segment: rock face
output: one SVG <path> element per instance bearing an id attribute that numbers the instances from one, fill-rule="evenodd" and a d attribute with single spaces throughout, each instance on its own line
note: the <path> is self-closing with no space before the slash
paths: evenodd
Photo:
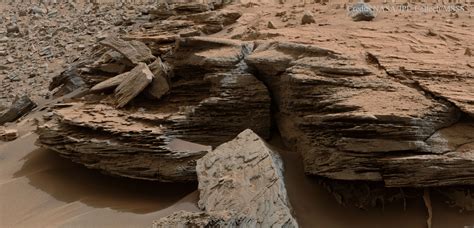
<path id="1" fill-rule="evenodd" d="M 188 3 L 182 4 L 178 3 L 160 7 L 157 9 L 148 11 L 154 24 L 152 28 L 145 32 L 131 32 L 127 37 L 128 39 L 139 40 L 148 44 L 155 56 L 168 53 L 174 45 L 176 40 L 183 37 L 199 36 L 203 34 L 210 35 L 222 31 L 226 27 L 236 22 L 241 17 L 241 13 L 237 11 L 224 9 L 216 10 L 216 5 L 208 2 L 210 4 L 194 3 Z"/>
<path id="2" fill-rule="evenodd" d="M 64 105 L 56 110 L 53 120 L 38 128 L 39 138 L 38 142 L 45 147 L 51 148 L 67 158 L 91 168 L 99 169 L 106 173 L 140 179 L 167 181 L 191 181 L 196 179 L 195 162 L 210 150 L 210 146 L 216 146 L 233 138 L 240 132 L 248 128 L 253 130 L 263 137 L 269 137 L 270 125 L 270 97 L 266 86 L 250 73 L 245 72 L 245 65 L 242 61 L 247 50 L 247 44 L 226 40 L 198 38 L 184 38 L 179 41 L 175 54 L 164 60 L 174 68 L 174 75 L 170 80 L 171 89 L 167 95 L 158 100 L 150 100 L 145 96 L 139 96 L 123 109 L 114 108 L 114 95 L 105 91 L 103 95 L 85 96 L 83 100 Z M 96 70 L 83 70 L 83 77 L 86 82 L 98 82 L 108 80 L 102 73 L 95 75 Z M 200 45 L 187 45 L 196 42 Z"/>
<path id="3" fill-rule="evenodd" d="M 154 76 L 146 64 L 140 62 L 135 68 L 130 71 L 127 77 L 119 84 L 115 90 L 114 96 L 116 100 L 117 107 L 120 108 L 125 106 L 151 83 L 154 77 Z"/>
<path id="4" fill-rule="evenodd" d="M 170 91 L 170 77 L 171 77 L 169 68 L 170 67 L 165 64 L 159 58 L 149 66 L 151 71 L 153 75 L 153 79 L 150 86 L 149 86 L 145 92 L 151 97 L 157 99 L 159 99 Z"/>
<path id="5" fill-rule="evenodd" d="M 375 53 L 369 53 L 377 61 L 378 65 L 386 71 L 389 75 L 411 83 L 421 90 L 425 91 L 433 96 L 449 102 L 453 104 L 472 118 L 474 117 L 474 97 L 471 95 L 474 94 L 474 74 L 472 68 L 467 65 L 459 64 L 454 64 L 453 62 L 439 63 L 434 64 L 431 60 L 426 58 L 407 57 L 403 59 L 396 56 L 390 56 L 385 54 Z"/>
<path id="6" fill-rule="evenodd" d="M 257 46 L 256 50 L 245 59 L 248 64 L 258 70 L 260 78 L 269 86 L 278 109 L 277 120 L 278 126 L 285 141 L 303 155 L 306 173 L 342 180 L 361 180 L 384 181 L 386 186 L 394 187 L 411 186 L 431 186 L 474 183 L 473 169 L 469 167 L 473 160 L 472 154 L 473 130 L 468 130 L 472 124 L 470 120 L 458 122 L 463 110 L 469 110 L 460 105 L 453 105 L 441 96 L 433 95 L 419 87 L 402 83 L 385 70 L 361 57 L 344 55 L 315 47 L 294 44 L 274 43 L 265 43 Z M 458 139 L 461 134 L 463 140 Z"/>
<path id="7" fill-rule="evenodd" d="M 207 213 L 191 213 L 181 212 L 156 223 L 157 227 L 164 227 L 171 224 L 202 225 L 219 224 L 218 228 L 224 226 L 229 227 L 299 227 L 291 213 L 283 179 L 283 164 L 278 155 L 272 151 L 260 137 L 250 130 L 245 130 L 233 140 L 221 145 L 197 161 L 197 168 L 200 196 L 199 207 Z"/>
<path id="8" fill-rule="evenodd" d="M 133 64 L 136 65 L 141 62 L 148 63 L 154 60 L 156 58 L 152 54 L 150 49 L 143 43 L 139 41 L 135 40 L 128 42 L 115 37 L 110 37 L 100 42 L 102 45 L 107 46 L 113 49 L 121 54 Z"/>

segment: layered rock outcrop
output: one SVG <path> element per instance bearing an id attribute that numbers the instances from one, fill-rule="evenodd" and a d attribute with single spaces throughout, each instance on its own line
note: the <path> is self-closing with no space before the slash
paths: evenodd
<path id="1" fill-rule="evenodd" d="M 284 140 L 303 155 L 306 173 L 342 180 L 359 180 L 382 181 L 389 187 L 422 186 L 433 186 L 459 184 L 474 184 L 473 170 L 470 166 L 474 160 L 472 147 L 474 138 L 471 120 L 459 121 L 464 113 L 469 114 L 468 108 L 456 101 L 454 96 L 447 100 L 448 95 L 442 96 L 440 91 L 430 90 L 429 86 L 421 87 L 407 83 L 394 76 L 391 72 L 374 63 L 372 56 L 350 56 L 312 46 L 274 42 L 258 44 L 255 51 L 246 58 L 246 62 L 258 71 L 259 77 L 269 86 L 278 109 L 277 122 Z M 469 93 L 470 87 L 460 87 L 458 93 Z M 473 74 L 463 74 L 462 77 L 472 79 Z M 452 94 L 457 92 L 449 89 L 443 94 Z M 408 74 L 400 70 L 399 74 Z"/>
<path id="2" fill-rule="evenodd" d="M 281 42 L 245 42 L 213 38 L 191 37 L 180 38 L 172 54 L 163 56 L 164 71 L 169 72 L 170 90 L 164 98 L 151 104 L 141 97 L 134 99 L 127 110 L 91 111 L 108 109 L 107 97 L 96 104 L 76 104 L 57 112 L 60 120 L 55 126 L 42 128 L 40 143 L 57 150 L 64 150 L 65 139 L 49 139 L 50 132 L 60 132 L 71 126 L 87 126 L 102 135 L 99 131 L 107 129 L 107 133 L 133 135 L 115 126 L 114 120 L 133 127 L 139 121 L 157 134 L 144 137 L 130 137 L 127 142 L 133 148 L 141 148 L 149 144 L 144 151 L 170 151 L 163 148 L 174 138 L 204 145 L 215 146 L 230 139 L 245 128 L 251 128 L 264 137 L 269 137 L 270 121 L 270 98 L 264 82 L 270 90 L 276 110 L 275 119 L 285 142 L 303 155 L 306 173 L 341 180 L 358 180 L 383 181 L 388 187 L 433 186 L 474 183 L 471 153 L 474 139 L 470 109 L 470 96 L 463 97 L 461 93 L 469 94 L 470 87 L 452 87 L 436 90 L 423 75 L 439 73 L 439 81 L 450 72 L 441 71 L 429 72 L 415 64 L 406 64 L 405 68 L 393 69 L 394 62 L 384 61 L 383 57 L 370 53 L 366 55 L 351 55 L 313 46 Z M 139 166 L 138 171 L 112 172 L 121 175 L 139 178 L 165 180 L 191 180 L 194 173 L 192 169 L 195 159 L 205 154 L 205 150 L 200 150 L 187 161 L 185 179 L 179 179 L 178 169 L 171 178 L 151 176 L 165 171 L 148 171 L 149 165 Z M 114 171 L 113 157 L 84 162 L 79 159 L 73 159 L 91 167 Z M 463 82 L 470 83 L 472 75 L 469 71 L 450 73 Z M 88 84 L 101 81 L 90 70 L 81 76 Z M 88 141 L 81 136 L 80 145 L 87 145 Z M 102 122 L 92 118 L 89 113 L 94 113 Z M 103 166 L 101 160 L 106 160 L 109 165 Z M 134 164 L 129 164 L 127 169 L 134 169 Z M 89 117 L 94 124 L 86 124 Z M 134 134 L 145 134 L 140 129 Z M 132 149 L 137 153 L 144 149 Z M 143 178 L 140 173 L 147 173 Z"/>
<path id="3" fill-rule="evenodd" d="M 200 196 L 199 207 L 206 212 L 199 213 L 179 212 L 155 222 L 154 227 L 168 227 L 172 226 L 195 227 L 298 227 L 296 220 L 292 217 L 283 177 L 283 164 L 279 157 L 260 137 L 250 130 L 245 130 L 231 141 L 221 145 L 197 161 L 197 171 Z"/>
<path id="4" fill-rule="evenodd" d="M 343 180 L 382 181 L 387 187 L 438 186 L 461 184 L 474 184 L 472 149 L 474 140 L 472 128 L 472 66 L 455 66 L 439 64 L 428 59 L 417 59 L 411 55 L 405 58 L 373 52 L 361 54 L 340 52 L 315 46 L 284 42 L 249 42 L 194 36 L 216 32 L 240 18 L 239 12 L 216 10 L 220 4 L 206 5 L 192 3 L 146 12 L 157 20 L 143 26 L 145 32 L 133 32 L 123 37 L 125 41 L 114 39 L 101 41 L 107 47 L 96 47 L 88 58 L 78 62 L 53 81 L 52 88 L 61 87 L 66 91 L 83 87 L 91 88 L 96 93 L 56 110 L 57 118 L 40 129 L 40 144 L 53 149 L 78 162 L 114 174 L 136 178 L 167 181 L 195 180 L 194 161 L 209 151 L 209 146 L 216 146 L 231 139 L 240 131 L 250 128 L 263 137 L 270 136 L 270 106 L 272 101 L 275 109 L 274 119 L 285 142 L 303 155 L 305 168 L 308 174 Z M 140 91 L 115 92 L 115 98 L 125 98 L 116 108 L 111 89 L 123 83 L 135 67 L 140 64 L 155 76 L 150 80 L 142 80 Z M 176 139 L 200 145 L 191 150 L 173 150 L 168 147 Z M 168 159 L 173 160 L 168 167 L 160 162 Z M 157 162 L 161 168 L 144 160 Z"/>
<path id="5" fill-rule="evenodd" d="M 228 26 L 236 22 L 242 15 L 240 11 L 222 9 L 216 10 L 221 7 L 225 3 L 211 3 L 207 4 L 197 3 L 181 3 L 161 5 L 155 9 L 149 10 L 150 20 L 153 22 L 145 26 L 148 28 L 145 32 L 141 31 L 134 31 L 123 38 L 133 40 L 139 40 L 145 42 L 152 50 L 155 55 L 160 55 L 167 54 L 173 47 L 177 39 L 184 37 L 189 37 L 214 34 L 223 30 Z"/>
<path id="6" fill-rule="evenodd" d="M 270 97 L 266 87 L 253 75 L 244 71 L 245 67 L 241 65 L 249 45 L 232 41 L 201 38 L 182 38 L 179 42 L 174 54 L 165 59 L 164 63 L 169 64 L 174 68 L 174 74 L 170 74 L 170 92 L 159 100 L 138 96 L 122 109 L 115 109 L 115 95 L 107 93 L 86 95 L 82 101 L 65 104 L 55 110 L 56 118 L 38 129 L 40 144 L 90 168 L 99 169 L 106 173 L 133 178 L 166 181 L 190 181 L 196 179 L 195 161 L 209 151 L 211 146 L 216 146 L 233 138 L 240 132 L 248 128 L 252 129 L 263 137 L 269 137 L 270 123 Z M 111 77 L 92 69 L 83 71 L 82 77 L 87 83 L 107 80 Z"/>

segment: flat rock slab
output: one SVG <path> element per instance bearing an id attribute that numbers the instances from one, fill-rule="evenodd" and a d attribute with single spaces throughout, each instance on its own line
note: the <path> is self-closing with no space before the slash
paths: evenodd
<path id="1" fill-rule="evenodd" d="M 134 40 L 130 41 L 126 41 L 115 37 L 110 37 L 103 40 L 100 43 L 103 45 L 113 49 L 123 55 L 131 62 L 136 65 L 141 62 L 149 63 L 155 59 L 155 58 L 152 54 L 150 49 L 146 45 L 140 41 Z"/>
<path id="2" fill-rule="evenodd" d="M 153 75 L 153 77 L 150 85 L 145 88 L 145 94 L 152 98 L 156 99 L 160 99 L 164 95 L 168 93 L 170 89 L 170 84 L 169 80 L 171 72 L 170 71 L 169 66 L 162 62 L 160 58 L 157 58 L 154 62 L 149 65 L 149 69 Z M 133 76 L 137 72 L 131 69 L 131 71 L 123 73 L 113 77 L 107 79 L 93 86 L 90 90 L 90 92 L 99 92 L 104 90 L 116 88 L 118 86 L 128 78 Z"/>
<path id="3" fill-rule="evenodd" d="M 55 115 L 59 118 L 37 128 L 37 132 L 40 136 L 38 141 L 41 145 L 57 152 L 62 156 L 92 169 L 97 169 L 112 175 L 138 179 L 168 182 L 180 182 L 196 180 L 196 160 L 211 150 L 210 146 L 195 143 L 173 137 L 165 133 L 166 127 L 151 125 L 145 122 L 166 122 L 170 115 L 164 114 L 155 114 L 151 115 L 141 114 L 135 114 L 116 109 L 108 105 L 99 104 L 93 105 L 86 105 L 79 103 L 69 103 L 70 107 L 66 107 L 56 110 Z"/>
<path id="4" fill-rule="evenodd" d="M 0 125 L 4 124 L 5 123 L 14 121 L 26 114 L 32 110 L 37 106 L 28 96 L 24 95 L 16 99 L 13 103 L 10 108 L 0 113 Z"/>
<path id="5" fill-rule="evenodd" d="M 199 206 L 206 213 L 194 213 L 180 212 L 154 223 L 160 227 L 173 224 L 193 224 L 198 225 L 202 224 L 209 225 L 212 221 L 222 225 L 231 225 L 228 227 L 298 227 L 296 221 L 292 216 L 283 178 L 283 164 L 277 153 L 273 152 L 263 140 L 251 130 L 245 130 L 233 140 L 223 144 L 197 161 L 197 168 L 200 195 Z"/>
<path id="6" fill-rule="evenodd" d="M 116 100 L 117 107 L 120 108 L 126 105 L 149 85 L 153 79 L 153 73 L 149 69 L 147 65 L 143 63 L 139 63 L 135 68 L 130 71 L 128 75 L 125 76 L 123 81 L 119 84 L 115 90 L 114 96 Z"/>
<path id="7" fill-rule="evenodd" d="M 178 40 L 178 47 L 179 47 L 173 55 L 166 59 L 166 61 L 173 65 L 176 72 L 191 70 L 210 71 L 224 69 L 235 68 L 238 63 L 242 61 L 246 54 L 250 53 L 253 47 L 253 43 L 247 43 L 234 40 L 208 37 L 189 37 L 187 38 L 182 38 Z"/>
<path id="8" fill-rule="evenodd" d="M 437 97 L 451 102 L 463 112 L 474 118 L 474 71 L 466 65 L 457 63 L 455 59 L 448 59 L 440 64 L 432 59 L 439 59 L 435 57 L 428 57 L 424 55 L 414 57 L 410 57 L 382 54 L 373 52 L 369 54 L 377 60 L 378 64 L 386 70 L 388 74 L 398 78 L 404 78 L 417 83 L 420 89 Z"/>

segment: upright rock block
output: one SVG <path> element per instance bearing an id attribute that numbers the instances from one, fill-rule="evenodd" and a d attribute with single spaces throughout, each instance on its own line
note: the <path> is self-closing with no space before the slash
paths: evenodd
<path id="1" fill-rule="evenodd" d="M 139 63 L 124 79 L 117 87 L 115 91 L 114 97 L 116 98 L 116 103 L 118 108 L 124 107 L 127 104 L 141 92 L 150 84 L 153 79 L 153 75 L 145 63 Z"/>
<path id="2" fill-rule="evenodd" d="M 245 130 L 233 140 L 219 146 L 197 161 L 197 169 L 200 195 L 199 206 L 206 213 L 194 213 L 180 212 L 154 223 L 156 227 L 162 227 L 173 224 L 201 225 L 219 224 L 220 227 L 298 227 L 296 221 L 292 216 L 283 178 L 283 164 L 277 153 L 273 152 L 265 142 L 251 130 Z"/>

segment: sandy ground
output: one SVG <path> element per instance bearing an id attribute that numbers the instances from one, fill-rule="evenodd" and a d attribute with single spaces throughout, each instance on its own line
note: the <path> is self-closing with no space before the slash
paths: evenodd
<path id="1" fill-rule="evenodd" d="M 385 208 L 373 209 L 366 211 L 342 206 L 337 203 L 334 198 L 313 179 L 304 175 L 302 160 L 299 154 L 290 151 L 286 149 L 279 143 L 278 139 L 273 139 L 271 143 L 273 144 L 275 149 L 280 153 L 285 163 L 285 179 L 287 191 L 298 222 L 301 227 L 325 227 L 336 228 L 359 227 L 381 227 L 385 228 L 414 227 L 426 227 L 426 220 L 428 215 L 422 198 L 407 201 L 406 210 L 404 210 L 403 202 L 398 202 L 389 204 L 385 204 Z M 433 210 L 433 228 L 440 228 L 463 227 L 474 224 L 474 213 L 460 213 L 456 209 L 450 208 L 440 199 L 432 196 Z"/>
<path id="2" fill-rule="evenodd" d="M 152 221 L 178 210 L 197 211 L 196 203 L 198 199 L 197 185 L 164 184 L 118 178 L 103 175 L 93 170 L 89 170 L 60 157 L 56 153 L 39 148 L 34 145 L 37 136 L 29 131 L 33 128 L 28 118 L 18 124 L 22 136 L 13 142 L 0 144 L 0 227 L 126 227 L 149 227 Z M 297 219 L 301 227 L 425 227 L 427 214 L 422 199 L 408 201 L 406 211 L 404 211 L 402 202 L 386 205 L 385 209 L 375 209 L 368 211 L 340 206 L 329 193 L 311 178 L 304 175 L 300 157 L 283 147 L 277 138 L 271 142 L 284 159 L 286 168 L 285 177 L 288 193 Z M 433 223 L 435 228 L 462 227 L 474 224 L 474 213 L 460 213 L 455 209 L 449 208 L 439 199 L 433 198 Z"/>
<path id="3" fill-rule="evenodd" d="M 27 133 L 13 142 L 0 144 L 0 227 L 134 227 L 149 227 L 153 220 L 169 214 L 177 210 L 197 210 L 195 203 L 198 197 L 195 184 L 163 184 L 122 179 L 106 176 L 73 163 L 60 157 L 56 153 L 38 148 L 34 144 L 37 137 L 34 133 Z"/>

